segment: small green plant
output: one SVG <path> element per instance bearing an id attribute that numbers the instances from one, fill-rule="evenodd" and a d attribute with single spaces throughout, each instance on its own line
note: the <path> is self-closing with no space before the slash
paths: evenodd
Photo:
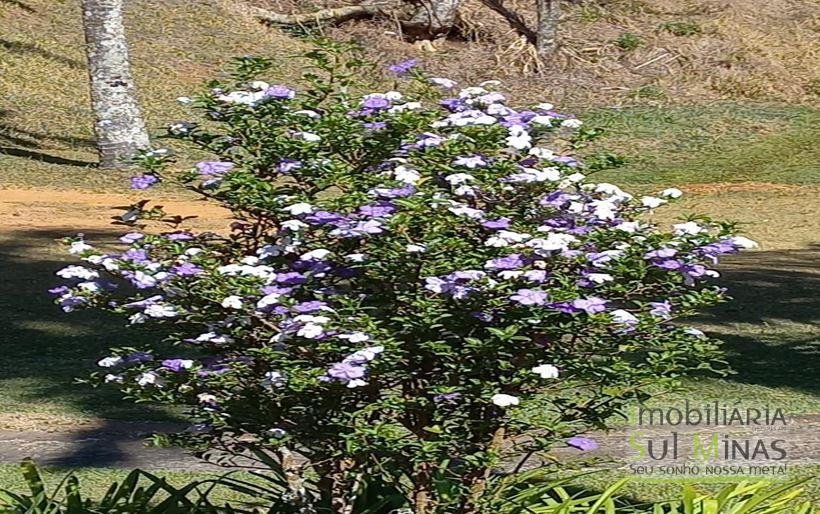
<path id="1" fill-rule="evenodd" d="M 702 33 L 702 29 L 699 24 L 693 21 L 670 21 L 672 22 L 667 22 L 661 25 L 661 29 L 674 35 L 682 37 L 685 36 L 693 36 Z"/>
<path id="2" fill-rule="evenodd" d="M 618 37 L 615 41 L 615 44 L 620 48 L 627 51 L 631 51 L 643 46 L 644 42 L 642 38 L 638 35 L 630 32 L 625 32 Z"/>
<path id="3" fill-rule="evenodd" d="M 778 484 L 764 481 L 753 483 L 745 482 L 729 485 L 712 494 L 701 494 L 688 485 L 683 488 L 681 500 L 655 505 L 652 512 L 656 514 L 675 514 L 679 513 L 696 514 L 809 514 L 816 512 L 809 502 L 800 498 L 804 491 L 801 485 L 805 482 L 801 481 Z"/>
<path id="4" fill-rule="evenodd" d="M 33 461 L 26 459 L 21 464 L 21 472 L 25 481 L 29 488 L 29 494 L 0 490 L 0 511 L 4 514 L 208 514 L 220 512 L 227 514 L 230 510 L 218 510 L 208 503 L 207 496 L 211 489 L 199 490 L 200 486 L 209 484 L 205 482 L 192 482 L 179 489 L 170 485 L 161 477 L 139 470 L 131 471 L 121 483 L 113 482 L 101 499 L 92 499 L 84 497 L 81 491 L 79 481 L 73 474 L 66 475 L 50 494 L 47 490 L 45 482 Z"/>
<path id="5" fill-rule="evenodd" d="M 666 97 L 666 95 L 663 89 L 656 85 L 652 85 L 648 85 L 642 86 L 634 90 L 631 94 L 632 97 L 636 99 L 662 99 Z"/>

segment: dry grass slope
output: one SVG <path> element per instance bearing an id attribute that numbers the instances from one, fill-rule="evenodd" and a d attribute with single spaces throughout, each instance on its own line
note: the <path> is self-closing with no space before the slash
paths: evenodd
<path id="1" fill-rule="evenodd" d="M 352 22 L 325 30 L 333 36 L 354 36 L 367 43 L 371 55 L 387 62 L 415 54 L 422 55 L 428 68 L 468 83 L 503 76 L 508 87 L 521 98 L 540 99 L 546 95 L 563 105 L 620 105 L 643 101 L 683 102 L 728 99 L 799 103 L 818 101 L 818 72 L 820 5 L 810 0 L 587 0 L 567 6 L 561 29 L 563 48 L 555 62 L 546 64 L 546 74 L 522 76 L 521 71 L 531 71 L 537 64 L 532 52 L 500 17 L 485 8 L 479 0 L 467 0 L 461 14 L 461 41 L 454 39 L 413 48 L 400 40 L 394 20 Z M 254 4 L 282 12 L 307 12 L 316 8 L 354 4 L 357 0 L 248 0 Z M 520 13 L 534 27 L 534 2 L 526 0 L 507 0 L 504 5 Z"/>

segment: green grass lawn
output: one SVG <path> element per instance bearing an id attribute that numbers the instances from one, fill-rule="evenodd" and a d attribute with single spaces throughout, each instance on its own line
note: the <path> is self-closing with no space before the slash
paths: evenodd
<path id="1" fill-rule="evenodd" d="M 802 106 L 770 106 L 754 104 L 721 103 L 707 105 L 676 107 L 638 107 L 618 109 L 599 109 L 588 112 L 584 117 L 587 126 L 604 128 L 607 132 L 595 145 L 596 149 L 615 151 L 625 156 L 629 162 L 622 169 L 601 174 L 601 179 L 629 183 L 645 183 L 669 185 L 697 183 L 755 181 L 794 184 L 820 184 L 820 110 Z"/>

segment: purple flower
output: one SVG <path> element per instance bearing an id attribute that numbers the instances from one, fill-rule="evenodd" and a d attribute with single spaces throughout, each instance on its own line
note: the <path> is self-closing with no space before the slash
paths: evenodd
<path id="1" fill-rule="evenodd" d="M 148 254 L 144 249 L 136 248 L 131 248 L 122 254 L 121 259 L 127 261 L 141 264 L 146 263 L 150 261 Z"/>
<path id="2" fill-rule="evenodd" d="M 579 312 L 582 310 L 573 305 L 573 302 L 555 302 L 547 305 L 548 308 L 555 310 L 562 313 L 569 314 L 573 314 Z"/>
<path id="3" fill-rule="evenodd" d="M 667 300 L 662 302 L 650 302 L 651 310 L 649 311 L 650 315 L 662 318 L 666 318 L 670 316 L 672 311 L 672 304 Z"/>
<path id="4" fill-rule="evenodd" d="M 183 241 L 190 240 L 194 239 L 194 235 L 192 233 L 185 231 L 179 231 L 163 234 L 168 240 L 175 241 Z"/>
<path id="5" fill-rule="evenodd" d="M 375 122 L 368 122 L 363 124 L 363 126 L 366 130 L 373 131 L 377 131 L 382 130 L 387 128 L 387 123 L 382 121 L 377 121 Z"/>
<path id="6" fill-rule="evenodd" d="M 399 188 L 381 188 L 374 190 L 375 194 L 381 197 L 386 198 L 400 198 L 412 196 L 416 191 L 415 187 L 411 185 L 407 185 Z"/>
<path id="7" fill-rule="evenodd" d="M 137 241 L 144 238 L 144 234 L 137 232 L 132 232 L 126 234 L 119 238 L 120 241 L 127 244 L 132 244 Z"/>
<path id="8" fill-rule="evenodd" d="M 124 363 L 129 364 L 142 363 L 154 361 L 154 357 L 150 353 L 141 351 L 137 351 L 130 354 L 125 357 Z"/>
<path id="9" fill-rule="evenodd" d="M 498 258 L 487 261 L 484 267 L 488 269 L 501 270 L 508 270 L 520 268 L 525 264 L 520 254 L 512 254 L 505 257 Z"/>
<path id="10" fill-rule="evenodd" d="M 552 158 L 553 163 L 554 162 L 566 165 L 570 167 L 574 167 L 578 165 L 578 161 L 574 158 L 569 156 L 556 156 Z"/>
<path id="11" fill-rule="evenodd" d="M 179 276 L 194 276 L 202 273 L 203 269 L 195 264 L 188 262 L 183 262 L 172 267 L 171 270 L 173 273 Z"/>
<path id="12" fill-rule="evenodd" d="M 501 217 L 494 220 L 488 220 L 481 223 L 482 227 L 492 230 L 500 230 L 509 228 L 511 220 L 505 217 Z"/>
<path id="13" fill-rule="evenodd" d="M 355 365 L 347 362 L 340 362 L 332 365 L 327 371 L 328 376 L 337 380 L 348 381 L 356 379 L 361 379 L 365 374 L 366 370 L 364 367 Z"/>
<path id="14" fill-rule="evenodd" d="M 276 282 L 280 284 L 289 285 L 296 285 L 305 283 L 307 281 L 306 277 L 302 274 L 297 272 L 289 272 L 285 273 L 278 273 L 275 278 Z"/>
<path id="15" fill-rule="evenodd" d="M 302 167 L 302 162 L 298 160 L 285 158 L 280 160 L 277 166 L 277 170 L 282 173 L 289 173 Z"/>
<path id="16" fill-rule="evenodd" d="M 142 190 L 147 189 L 159 182 L 159 178 L 157 176 L 149 174 L 146 174 L 137 176 L 131 178 L 131 188 L 133 189 Z"/>
<path id="17" fill-rule="evenodd" d="M 386 217 L 395 212 L 396 210 L 396 206 L 389 202 L 378 202 L 380 203 L 365 205 L 360 207 L 358 212 L 366 216 L 375 217 Z"/>
<path id="18" fill-rule="evenodd" d="M 279 99 L 293 99 L 297 93 L 294 90 L 282 85 L 273 85 L 264 90 L 264 96 Z"/>
<path id="19" fill-rule="evenodd" d="M 47 290 L 49 293 L 55 295 L 61 295 L 69 291 L 71 289 L 67 286 L 63 285 L 62 286 L 58 286 Z"/>
<path id="20" fill-rule="evenodd" d="M 572 306 L 589 314 L 593 314 L 602 312 L 606 310 L 607 301 L 597 297 L 590 297 L 586 298 L 577 299 L 572 302 Z"/>
<path id="21" fill-rule="evenodd" d="M 201 175 L 209 176 L 220 175 L 230 171 L 235 166 L 233 162 L 213 161 L 204 161 L 196 164 L 196 168 Z"/>
<path id="22" fill-rule="evenodd" d="M 571 438 L 566 441 L 568 445 L 574 447 L 583 451 L 589 451 L 597 449 L 599 446 L 597 442 L 593 439 L 585 437 L 580 436 L 576 436 Z"/>
<path id="23" fill-rule="evenodd" d="M 542 270 L 529 270 L 524 273 L 523 277 L 531 282 L 542 283 L 546 281 L 548 275 L 546 271 Z"/>
<path id="24" fill-rule="evenodd" d="M 348 220 L 345 216 L 339 213 L 324 211 L 317 211 L 303 218 L 306 222 L 318 225 L 328 223 L 332 223 L 336 224 Z"/>
<path id="25" fill-rule="evenodd" d="M 511 296 L 510 299 L 523 305 L 527 305 L 531 306 L 536 305 L 545 305 L 547 298 L 547 294 L 542 291 L 530 289 L 519 289 L 516 294 Z"/>
<path id="26" fill-rule="evenodd" d="M 327 303 L 320 301 L 308 301 L 299 303 L 293 306 L 293 310 L 300 313 L 308 313 L 317 311 L 327 307 Z"/>
<path id="27" fill-rule="evenodd" d="M 363 101 L 362 104 L 366 109 L 377 110 L 386 109 L 392 106 L 391 101 L 383 96 L 379 95 L 367 96 Z"/>
<path id="28" fill-rule="evenodd" d="M 459 399 L 462 395 L 462 393 L 454 392 L 452 393 L 448 393 L 436 395 L 433 397 L 433 401 L 438 403 L 441 402 L 452 402 Z"/>
<path id="29" fill-rule="evenodd" d="M 191 367 L 193 362 L 190 360 L 175 358 L 173 359 L 167 359 L 162 361 L 162 366 L 176 373 L 180 372 Z"/>
<path id="30" fill-rule="evenodd" d="M 666 259 L 653 262 L 653 265 L 659 268 L 672 271 L 681 269 L 685 264 L 681 261 L 676 259 Z"/>
<path id="31" fill-rule="evenodd" d="M 561 207 L 572 199 L 573 195 L 566 193 L 562 191 L 556 191 L 549 194 L 543 198 L 539 203 L 544 206 L 549 206 L 557 208 Z"/>
<path id="32" fill-rule="evenodd" d="M 467 107 L 464 102 L 461 98 L 457 98 L 447 98 L 440 101 L 440 105 L 453 112 L 461 110 Z"/>
<path id="33" fill-rule="evenodd" d="M 419 63 L 416 59 L 410 59 L 403 61 L 390 65 L 388 68 L 390 71 L 399 76 L 407 75 L 406 74 Z"/>
<path id="34" fill-rule="evenodd" d="M 645 254 L 645 259 L 665 259 L 673 257 L 677 254 L 677 250 L 670 248 L 662 248 L 657 250 L 651 251 Z"/>

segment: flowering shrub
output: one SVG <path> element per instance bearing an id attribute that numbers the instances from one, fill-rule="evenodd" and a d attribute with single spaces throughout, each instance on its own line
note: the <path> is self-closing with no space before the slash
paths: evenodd
<path id="1" fill-rule="evenodd" d="M 314 64 L 301 90 L 254 80 L 266 62 L 245 58 L 233 84 L 213 84 L 207 93 L 186 102 L 205 113 L 205 122 L 173 124 L 169 133 L 217 156 L 180 177 L 191 189 L 231 209 L 236 220 L 225 234 L 133 231 L 120 238 L 127 248 L 112 254 L 76 239 L 70 246 L 88 265 L 66 267 L 57 273 L 72 282 L 52 291 L 65 311 L 94 306 L 126 314 L 131 324 L 163 324 L 178 353 L 158 355 L 156 342 L 117 351 L 100 361 L 100 381 L 115 383 L 132 398 L 187 405 L 196 424 L 188 436 L 212 446 L 292 451 L 303 457 L 284 464 L 293 491 L 282 501 L 305 513 L 320 495 L 335 512 L 348 512 L 363 481 L 378 478 L 404 492 L 415 513 L 480 511 L 489 471 L 506 458 L 569 443 L 584 451 L 596 444 L 578 433 L 602 425 L 625 405 L 694 369 L 709 370 L 718 356 L 716 344 L 696 330 L 671 322 L 724 299 L 721 289 L 704 284 L 719 256 L 754 244 L 734 234 L 732 226 L 700 218 L 676 224 L 669 233 L 639 219 L 641 215 L 681 195 L 677 188 L 637 198 L 610 184 L 589 182 L 585 175 L 604 165 L 601 159 L 585 163 L 569 154 L 592 134 L 579 121 L 544 104 L 516 110 L 491 82 L 459 90 L 449 79 L 425 77 L 406 62 L 394 68 L 407 92 L 352 93 L 363 65 L 342 45 L 325 45 L 308 54 Z M 132 182 L 139 189 L 167 178 L 168 152 L 152 152 L 139 159 L 147 171 Z"/>

